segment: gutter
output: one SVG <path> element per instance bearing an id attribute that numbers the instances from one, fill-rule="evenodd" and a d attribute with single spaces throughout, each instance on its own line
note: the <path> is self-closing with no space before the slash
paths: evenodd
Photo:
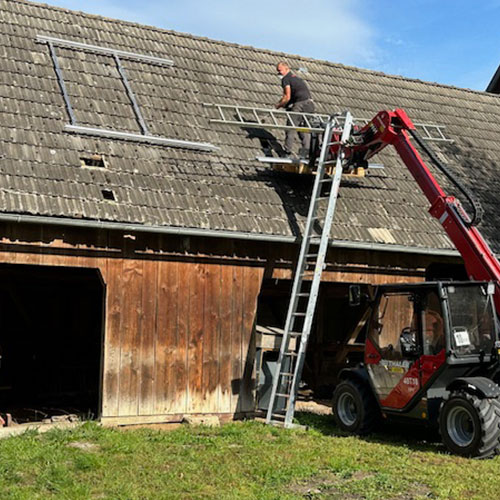
<path id="1" fill-rule="evenodd" d="M 300 238 L 295 236 L 285 236 L 233 231 L 159 226 L 105 221 L 86 220 L 70 218 L 58 218 L 46 216 L 39 216 L 20 214 L 12 214 L 0 213 L 0 222 L 37 224 L 103 230 L 115 230 L 127 232 L 135 232 L 165 234 L 183 236 L 212 237 L 216 238 L 291 244 L 300 242 Z M 450 257 L 460 257 L 459 251 L 451 249 L 416 248 L 399 245 L 388 245 L 380 243 L 374 243 L 333 240 L 328 245 L 333 248 L 339 248 L 415 254 L 443 256 Z"/>

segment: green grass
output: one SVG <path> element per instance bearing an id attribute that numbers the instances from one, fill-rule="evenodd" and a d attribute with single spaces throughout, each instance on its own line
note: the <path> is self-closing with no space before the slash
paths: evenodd
<path id="1" fill-rule="evenodd" d="M 268 427 L 256 422 L 233 423 L 216 428 L 182 426 L 172 431 L 144 429 L 127 430 L 107 429 L 89 422 L 73 430 L 54 430 L 42 435 L 32 432 L 0 441 L 0 500 L 71 499 L 137 500 L 144 499 L 353 499 L 471 499 L 498 498 L 500 486 L 500 457 L 482 461 L 463 459 L 446 453 L 436 437 L 428 441 L 426 432 L 390 427 L 368 438 L 361 438 L 343 435 L 334 425 L 330 417 L 298 414 L 298 422 L 309 425 L 308 430 L 288 430 Z"/>

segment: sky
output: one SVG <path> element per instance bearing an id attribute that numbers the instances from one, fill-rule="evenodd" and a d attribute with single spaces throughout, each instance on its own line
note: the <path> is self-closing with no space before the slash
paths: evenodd
<path id="1" fill-rule="evenodd" d="M 310 57 L 417 79 L 484 91 L 500 63 L 499 36 L 500 0 L 257 0 L 44 0 L 49 4 L 114 18 L 121 19 L 230 42 Z"/>

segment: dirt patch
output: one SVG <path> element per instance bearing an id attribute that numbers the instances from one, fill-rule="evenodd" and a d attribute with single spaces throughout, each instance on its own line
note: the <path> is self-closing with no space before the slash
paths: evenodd
<path id="1" fill-rule="evenodd" d="M 295 494 L 301 495 L 304 499 L 314 499 L 327 498 L 333 500 L 359 500 L 363 498 L 363 496 L 351 494 L 341 491 L 337 486 L 346 481 L 346 479 L 340 477 L 333 473 L 325 473 L 307 480 L 299 482 L 291 486 L 290 491 Z M 355 476 L 353 475 L 347 480 L 351 480 Z"/>
<path id="2" fill-rule="evenodd" d="M 322 499 L 337 500 L 359 500 L 365 498 L 363 495 L 342 491 L 342 489 L 350 483 L 354 483 L 374 477 L 376 473 L 360 470 L 346 476 L 327 472 L 292 485 L 289 491 L 294 494 L 302 496 L 305 499 L 318 500 Z M 418 498 L 433 498 L 433 493 L 429 486 L 422 483 L 414 483 L 410 486 L 408 491 L 396 496 L 390 497 L 390 500 L 414 500 Z"/>
<path id="3" fill-rule="evenodd" d="M 418 498 L 434 498 L 433 492 L 429 486 L 425 484 L 421 483 L 415 483 L 411 485 L 410 491 L 409 491 L 395 497 L 392 497 L 391 500 L 414 500 Z"/>
<path id="4" fill-rule="evenodd" d="M 311 400 L 312 401 L 297 401 L 296 406 L 296 412 L 306 412 L 315 414 L 320 415 L 331 415 L 332 413 L 331 403 L 326 401 L 316 400 L 315 401 Z"/>

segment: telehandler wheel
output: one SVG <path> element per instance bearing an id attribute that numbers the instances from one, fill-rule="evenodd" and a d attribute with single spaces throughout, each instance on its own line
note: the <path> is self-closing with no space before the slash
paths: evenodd
<path id="1" fill-rule="evenodd" d="M 370 388 L 363 384 L 354 380 L 345 380 L 338 385 L 334 391 L 332 408 L 335 420 L 338 425 L 342 430 L 358 434 L 366 434 L 373 430 L 379 420 L 380 412 L 376 401 L 371 392 Z"/>
<path id="2" fill-rule="evenodd" d="M 452 392 L 449 399 L 442 404 L 439 416 L 439 427 L 443 443 L 453 453 L 468 457 L 479 458 L 486 458 L 498 453 L 500 449 L 500 402 L 496 399 L 480 398 L 462 391 Z"/>

